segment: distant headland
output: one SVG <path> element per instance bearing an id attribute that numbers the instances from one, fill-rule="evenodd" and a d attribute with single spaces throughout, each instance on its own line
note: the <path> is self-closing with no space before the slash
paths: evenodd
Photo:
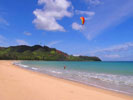
<path id="1" fill-rule="evenodd" d="M 68 54 L 54 48 L 51 48 L 47 46 L 33 45 L 35 46 L 20 45 L 18 46 L 2 47 L 0 47 L 0 60 L 39 60 L 54 61 L 101 61 L 101 59 L 97 57 L 83 56 L 78 56 L 68 55 Z"/>

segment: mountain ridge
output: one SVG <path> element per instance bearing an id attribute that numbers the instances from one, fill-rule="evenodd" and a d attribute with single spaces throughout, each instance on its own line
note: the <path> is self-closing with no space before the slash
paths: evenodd
<path id="1" fill-rule="evenodd" d="M 35 46 L 19 45 L 18 46 L 2 47 L 0 47 L 0 60 L 39 60 L 54 61 L 101 61 L 101 59 L 97 57 L 83 56 L 78 56 L 68 55 L 68 54 L 54 48 L 51 48 L 47 46 L 33 45 Z"/>

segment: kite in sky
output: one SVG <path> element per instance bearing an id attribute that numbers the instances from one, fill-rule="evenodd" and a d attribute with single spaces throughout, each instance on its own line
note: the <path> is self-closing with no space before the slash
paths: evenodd
<path id="1" fill-rule="evenodd" d="M 82 24 L 83 26 L 85 22 L 85 18 L 84 17 L 80 17 Z"/>

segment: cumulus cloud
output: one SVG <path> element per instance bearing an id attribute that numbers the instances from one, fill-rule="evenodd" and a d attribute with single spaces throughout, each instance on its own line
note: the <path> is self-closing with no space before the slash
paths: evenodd
<path id="1" fill-rule="evenodd" d="M 29 32 L 24 32 L 25 35 L 29 36 L 33 35 Z"/>
<path id="2" fill-rule="evenodd" d="M 82 25 L 79 24 L 75 22 L 73 23 L 72 24 L 72 29 L 77 30 L 81 30 L 82 29 Z"/>
<path id="3" fill-rule="evenodd" d="M 67 17 L 71 17 L 72 15 L 72 13 L 68 11 L 68 8 L 72 6 L 70 1 L 66 0 L 38 0 L 38 4 L 43 5 L 45 6 L 41 9 L 37 9 L 33 12 L 36 17 L 33 21 L 33 22 L 38 29 L 40 29 L 50 31 L 65 31 L 64 27 L 60 25 L 57 21 L 57 20 L 61 20 L 62 18 L 66 16 Z"/>
<path id="4" fill-rule="evenodd" d="M 18 45 L 28 45 L 28 43 L 27 42 L 23 40 L 17 39 L 16 41 Z"/>

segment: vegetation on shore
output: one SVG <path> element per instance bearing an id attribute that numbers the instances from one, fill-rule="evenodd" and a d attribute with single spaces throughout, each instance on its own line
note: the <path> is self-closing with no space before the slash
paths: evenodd
<path id="1" fill-rule="evenodd" d="M 54 61 L 101 61 L 100 58 L 96 57 L 81 56 L 77 56 L 69 55 L 65 53 L 54 48 L 50 48 L 47 46 L 33 45 L 35 46 L 18 45 L 20 46 L 1 47 L 0 48 L 0 59 L 3 60 L 39 60 Z"/>

